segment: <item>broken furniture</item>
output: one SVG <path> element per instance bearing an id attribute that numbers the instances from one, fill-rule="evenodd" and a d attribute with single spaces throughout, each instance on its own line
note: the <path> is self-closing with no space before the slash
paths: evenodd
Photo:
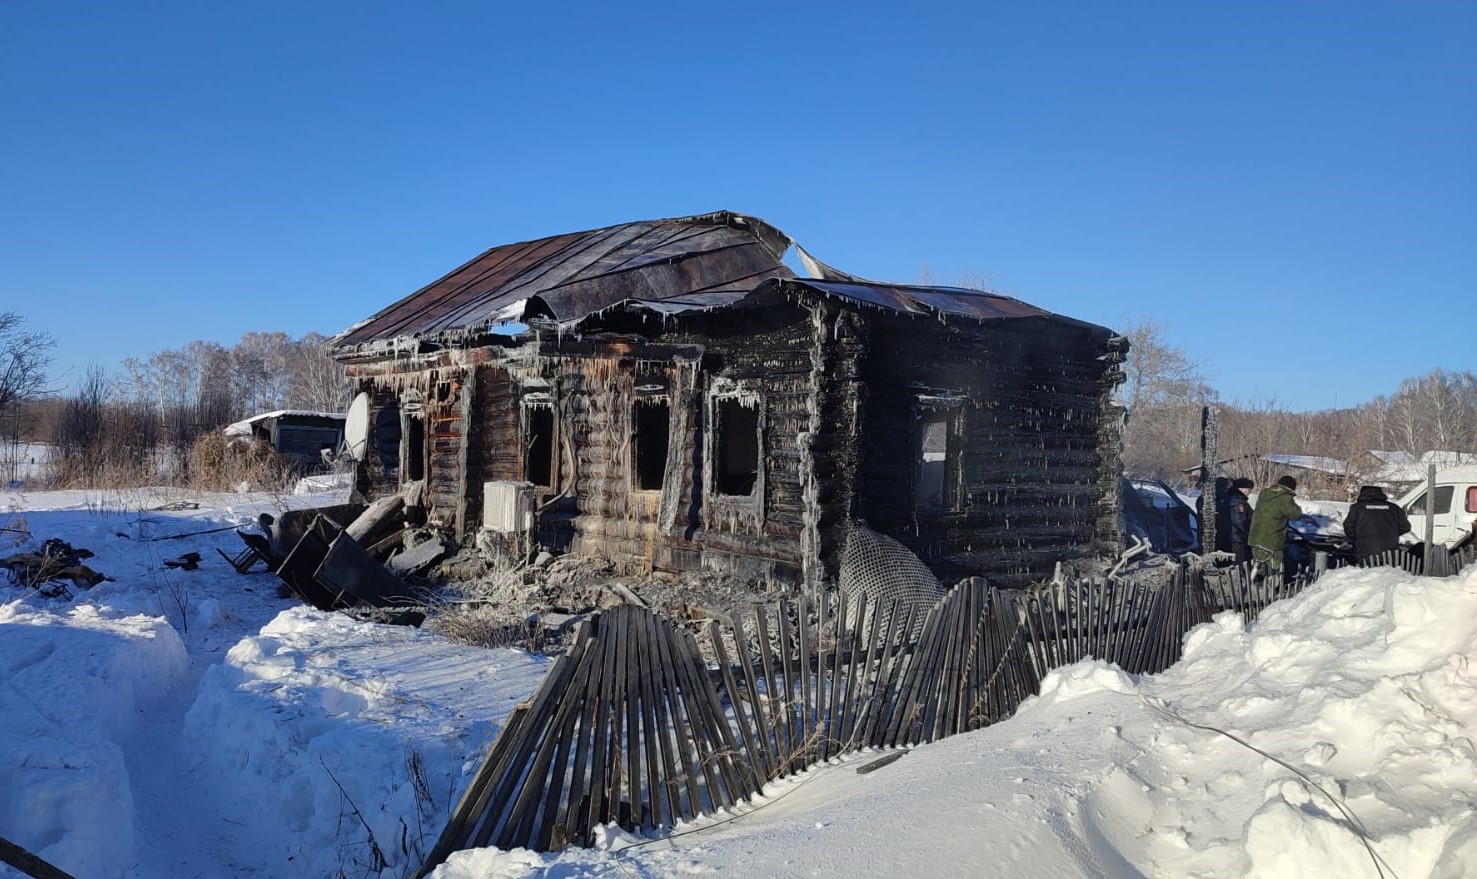
<path id="1" fill-rule="evenodd" d="M 399 610 L 424 604 L 419 590 L 401 576 L 424 568 L 445 554 L 445 545 L 438 540 L 427 540 L 395 558 L 405 558 L 392 569 L 376 557 L 376 552 L 387 552 L 402 541 L 406 530 L 398 527 L 397 516 L 406 508 L 402 495 L 366 506 L 353 504 L 307 510 L 290 511 L 278 517 L 263 516 L 261 523 L 268 536 L 238 532 L 246 547 L 237 557 L 226 557 L 239 572 L 245 573 L 258 559 L 264 560 L 292 594 L 319 609 L 391 608 Z M 414 611 L 394 615 L 390 621 L 419 624 L 424 615 Z"/>
<path id="2" fill-rule="evenodd" d="M 19 553 L 0 560 L 0 567 L 8 571 L 12 582 L 34 589 L 44 596 L 70 598 L 71 594 L 63 581 L 69 581 L 78 588 L 87 589 L 109 578 L 82 563 L 83 559 L 92 558 L 94 554 L 85 548 L 75 548 L 60 539 L 52 538 L 44 541 L 38 553 Z"/>

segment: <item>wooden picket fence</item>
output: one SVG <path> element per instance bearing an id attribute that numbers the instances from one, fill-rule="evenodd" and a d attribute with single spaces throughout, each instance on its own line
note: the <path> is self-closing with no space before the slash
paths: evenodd
<path id="1" fill-rule="evenodd" d="M 1455 575 L 1477 562 L 1477 547 L 1469 546 L 1458 552 L 1439 551 L 1431 554 L 1429 560 L 1420 552 L 1412 552 L 1403 548 L 1389 551 L 1369 558 L 1359 563 L 1360 567 L 1397 567 L 1409 573 L 1442 577 Z"/>
<path id="2" fill-rule="evenodd" d="M 583 623 L 534 696 L 513 711 L 420 871 L 424 877 L 455 850 L 491 845 L 547 851 L 590 843 L 595 829 L 608 822 L 642 833 L 748 801 L 768 783 L 849 751 L 918 745 L 1007 719 L 1050 670 L 1093 656 L 1136 674 L 1158 672 L 1178 661 L 1184 633 L 1223 609 L 1238 609 L 1249 621 L 1271 603 L 1303 589 L 1311 578 L 1259 575 L 1249 567 L 1209 570 L 1181 565 L 1155 583 L 1132 579 L 1075 581 L 1022 591 L 994 589 L 980 579 L 963 580 L 932 608 L 831 595 L 830 601 L 785 601 L 742 609 L 723 622 L 677 624 L 639 606 L 618 606 Z"/>

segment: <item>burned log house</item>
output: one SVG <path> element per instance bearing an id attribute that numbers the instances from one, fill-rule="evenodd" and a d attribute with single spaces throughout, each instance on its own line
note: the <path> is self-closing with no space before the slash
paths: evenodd
<path id="1" fill-rule="evenodd" d="M 1108 330 L 983 291 L 867 282 L 835 271 L 795 247 L 811 278 L 798 277 L 781 259 L 794 241 L 758 218 L 723 213 L 634 223 L 496 247 L 339 335 L 332 347 L 369 403 L 369 435 L 358 486 L 371 500 L 423 479 L 425 514 L 469 543 L 510 484 L 532 484 L 537 545 L 609 561 L 628 572 L 704 569 L 810 589 L 835 582 L 848 529 L 859 521 L 912 549 L 945 583 L 973 574 L 1016 587 L 1050 575 L 1057 561 L 1117 551 L 1118 418 L 1111 413 L 1123 342 Z"/>

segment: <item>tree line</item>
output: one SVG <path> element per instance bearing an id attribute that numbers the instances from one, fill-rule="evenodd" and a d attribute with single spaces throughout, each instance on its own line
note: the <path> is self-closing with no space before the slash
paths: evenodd
<path id="1" fill-rule="evenodd" d="M 45 381 L 54 342 L 47 333 L 27 329 L 23 317 L 0 311 L 0 440 L 51 443 L 58 454 L 57 479 L 62 484 L 119 484 L 124 478 L 155 478 L 189 469 L 191 448 L 201 438 L 234 421 L 275 409 L 343 411 L 351 392 L 342 367 L 326 354 L 327 337 L 313 332 L 295 339 L 282 332 L 247 332 L 232 346 L 200 341 L 125 361 L 116 375 L 93 364 L 69 395 L 58 395 Z M 1477 451 L 1477 374 L 1440 370 L 1405 380 L 1394 393 L 1355 407 L 1298 413 L 1271 401 L 1250 405 L 1223 403 L 1205 376 L 1202 364 L 1167 341 L 1162 325 L 1143 317 L 1124 328 L 1130 344 L 1116 401 L 1124 413 L 1123 466 L 1129 475 L 1185 484 L 1201 459 L 1201 411 L 1211 404 L 1219 409 L 1219 455 L 1239 475 L 1252 475 L 1260 485 L 1276 477 L 1261 458 L 1274 452 L 1351 460 L 1370 450 L 1401 451 L 1417 455 L 1428 450 Z"/>
<path id="2" fill-rule="evenodd" d="M 51 447 L 50 474 L 56 486 L 71 487 L 200 482 L 199 465 L 207 456 L 214 466 L 221 460 L 217 449 L 206 455 L 195 454 L 202 438 L 218 436 L 222 427 L 258 413 L 280 409 L 340 412 L 348 405 L 350 387 L 341 365 L 326 354 L 327 337 L 313 332 L 295 339 L 282 332 L 246 332 L 234 346 L 197 340 L 177 349 L 164 349 L 142 358 L 127 358 L 115 374 L 97 364 L 89 365 L 69 394 L 59 394 L 46 382 L 54 341 L 48 333 L 26 330 L 19 314 L 0 311 L 0 439 L 15 448 L 22 442 L 47 444 Z"/>
<path id="3" fill-rule="evenodd" d="M 1165 341 L 1163 327 L 1151 319 L 1138 319 L 1124 331 L 1132 345 L 1123 366 L 1125 380 L 1117 398 L 1125 413 L 1123 463 L 1126 474 L 1184 484 L 1189 471 L 1201 463 L 1202 410 L 1214 405 L 1219 412 L 1218 461 L 1229 461 L 1227 468 L 1265 484 L 1280 469 L 1261 460 L 1267 454 L 1307 455 L 1357 462 L 1364 453 L 1377 450 L 1421 454 L 1431 450 L 1477 452 L 1477 375 L 1469 371 L 1436 370 L 1404 380 L 1393 394 L 1378 396 L 1360 406 L 1298 413 L 1270 401 L 1252 405 L 1223 403 L 1203 375 L 1203 365 Z"/>

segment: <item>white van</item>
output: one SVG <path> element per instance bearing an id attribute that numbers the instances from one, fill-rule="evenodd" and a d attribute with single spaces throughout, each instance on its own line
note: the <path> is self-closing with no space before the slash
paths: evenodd
<path id="1" fill-rule="evenodd" d="M 1477 465 L 1437 470 L 1434 494 L 1434 503 L 1430 505 L 1434 512 L 1433 543 L 1454 546 L 1472 533 L 1477 524 Z M 1423 481 L 1398 499 L 1397 503 L 1406 511 L 1411 523 L 1411 532 L 1402 538 L 1408 542 L 1424 542 L 1428 504 L 1428 484 Z"/>

